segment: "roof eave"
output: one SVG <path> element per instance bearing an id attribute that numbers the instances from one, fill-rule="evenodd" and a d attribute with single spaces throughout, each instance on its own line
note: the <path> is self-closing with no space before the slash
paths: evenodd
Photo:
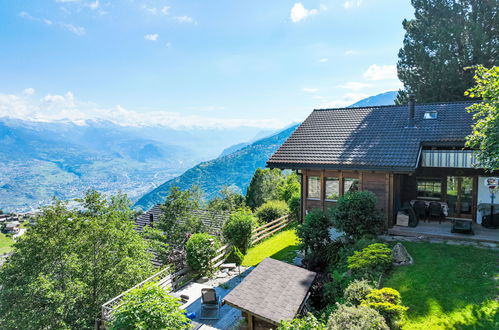
<path id="1" fill-rule="evenodd" d="M 393 172 L 397 172 L 412 173 L 417 169 L 414 167 L 392 166 L 382 166 L 360 165 L 329 164 L 311 163 L 299 163 L 277 162 L 267 162 L 266 167 L 273 169 L 275 168 L 284 169 L 298 170 L 303 169 L 323 169 L 338 170 L 361 171 L 372 171 Z"/>

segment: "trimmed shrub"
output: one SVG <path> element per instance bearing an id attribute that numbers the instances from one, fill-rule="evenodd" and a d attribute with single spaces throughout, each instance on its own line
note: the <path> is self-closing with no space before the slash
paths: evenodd
<path id="1" fill-rule="evenodd" d="M 244 256 L 241 252 L 236 246 L 232 246 L 231 250 L 229 253 L 228 257 L 226 258 L 226 262 L 230 263 L 234 263 L 239 266 L 240 265 L 241 265 L 244 258 Z"/>
<path id="2" fill-rule="evenodd" d="M 256 214 L 259 220 L 265 223 L 267 223 L 277 219 L 290 213 L 290 209 L 285 201 L 272 200 L 265 203 L 256 209 Z"/>
<path id="3" fill-rule="evenodd" d="M 181 305 L 178 299 L 170 295 L 162 288 L 155 283 L 148 283 L 143 286 L 133 289 L 124 295 L 122 304 L 118 305 L 112 316 L 111 324 L 109 328 L 113 330 L 132 329 L 190 329 L 190 321 L 180 308 Z"/>
<path id="4" fill-rule="evenodd" d="M 310 251 L 311 253 L 323 251 L 331 241 L 329 230 L 331 222 L 321 209 L 315 209 L 310 211 L 305 218 L 304 223 L 300 224 L 297 229 L 297 235 L 300 239 L 302 243 L 302 249 L 306 252 Z"/>
<path id="5" fill-rule="evenodd" d="M 390 330 L 384 318 L 375 310 L 365 306 L 348 306 L 340 304 L 337 304 L 338 307 L 336 311 L 332 313 L 329 319 L 328 326 L 328 330 L 343 330 L 347 329 L 362 330 Z"/>
<path id="6" fill-rule="evenodd" d="M 188 241 L 186 245 L 187 257 L 187 263 L 198 275 L 203 276 L 209 275 L 212 271 L 210 261 L 216 256 L 216 252 L 219 246 L 217 238 L 206 233 L 199 233 L 191 236 Z"/>
<path id="7" fill-rule="evenodd" d="M 291 215 L 294 220 L 298 221 L 300 217 L 301 203 L 301 197 L 299 193 L 296 193 L 292 195 L 288 201 L 288 206 L 290 210 Z"/>
<path id="8" fill-rule="evenodd" d="M 355 305 L 360 305 L 361 303 L 366 297 L 374 288 L 367 280 L 355 280 L 350 283 L 344 292 L 344 297 L 348 303 Z"/>
<path id="9" fill-rule="evenodd" d="M 314 315 L 309 312 L 307 315 L 301 318 L 296 318 L 290 321 L 282 321 L 277 330 L 324 330 L 326 329 L 325 325 L 320 322 L 320 321 L 316 319 Z"/>
<path id="10" fill-rule="evenodd" d="M 333 225 L 335 228 L 346 233 L 354 238 L 358 238 L 364 235 L 375 235 L 380 233 L 384 226 L 384 219 L 381 213 L 377 208 L 376 201 L 376 197 L 372 192 L 366 191 L 356 191 L 354 192 L 350 192 L 342 196 L 337 199 L 336 207 L 330 209 L 330 213 Z"/>
<path id="11" fill-rule="evenodd" d="M 251 244 L 252 232 L 256 223 L 256 220 L 250 211 L 246 209 L 240 209 L 235 212 L 231 214 L 229 218 L 225 223 L 222 228 L 223 235 L 226 241 L 235 246 L 241 251 L 244 255 Z"/>
<path id="12" fill-rule="evenodd" d="M 360 251 L 355 251 L 352 256 L 348 257 L 348 268 L 351 269 L 354 274 L 361 276 L 365 276 L 372 278 L 385 272 L 391 267 L 393 260 L 391 249 L 386 244 L 380 243 L 376 243 L 368 246 Z"/>
<path id="13" fill-rule="evenodd" d="M 381 289 L 376 289 L 371 291 L 362 302 L 362 305 L 372 308 L 376 310 L 384 317 L 388 324 L 393 324 L 403 316 L 408 309 L 408 307 L 402 305 L 400 294 L 397 290 L 390 288 L 383 288 Z"/>

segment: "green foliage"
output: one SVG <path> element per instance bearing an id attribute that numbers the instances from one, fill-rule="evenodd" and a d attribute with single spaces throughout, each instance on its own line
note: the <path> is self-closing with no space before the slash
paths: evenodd
<path id="1" fill-rule="evenodd" d="M 495 66 L 489 69 L 482 66 L 475 67 L 475 86 L 464 93 L 469 97 L 481 99 L 481 102 L 474 104 L 468 108 L 468 112 L 473 112 L 474 123 L 472 133 L 467 138 L 466 146 L 476 150 L 476 155 L 479 167 L 483 168 L 489 171 L 494 171 L 499 170 L 499 67 Z"/>
<path id="2" fill-rule="evenodd" d="M 234 263 L 239 266 L 240 265 L 241 265 L 244 259 L 244 255 L 241 252 L 236 246 L 232 246 L 231 250 L 228 255 L 226 259 L 226 262 L 230 263 Z"/>
<path id="3" fill-rule="evenodd" d="M 218 196 L 215 197 L 208 202 L 207 208 L 213 211 L 220 212 L 224 211 L 230 213 L 240 208 L 245 208 L 245 201 L 244 196 L 237 192 L 237 188 L 233 186 L 224 186 L 220 191 Z"/>
<path id="4" fill-rule="evenodd" d="M 131 287 L 152 273 L 151 254 L 147 252 L 148 244 L 134 229 L 134 223 L 131 219 L 130 203 L 125 195 L 116 195 L 107 200 L 96 191 L 89 191 L 76 207 L 71 209 L 57 199 L 52 206 L 44 208 L 35 225 L 30 228 L 14 245 L 14 253 L 0 270 L 0 328 L 5 329 L 67 329 L 93 329 L 95 319 L 99 317 L 101 304 Z"/>
<path id="5" fill-rule="evenodd" d="M 360 305 L 361 303 L 366 297 L 374 288 L 369 281 L 365 280 L 353 280 L 344 291 L 344 297 L 348 303 L 355 305 Z"/>
<path id="6" fill-rule="evenodd" d="M 157 224 L 157 228 L 164 232 L 166 241 L 170 245 L 174 247 L 181 246 L 184 241 L 187 234 L 203 232 L 204 227 L 199 217 L 191 210 L 199 209 L 202 205 L 202 192 L 199 187 L 193 186 L 192 188 L 183 191 L 174 186 L 170 190 L 165 202 L 161 207 L 161 213 Z"/>
<path id="7" fill-rule="evenodd" d="M 139 329 L 143 330 L 154 329 L 176 329 L 181 330 L 190 328 L 190 321 L 180 308 L 181 305 L 178 299 L 170 295 L 162 288 L 155 283 L 148 283 L 141 287 L 133 289 L 124 295 L 123 301 L 116 309 L 113 313 L 110 328 L 112 330 L 126 330 Z"/>
<path id="8" fill-rule="evenodd" d="M 264 169 L 258 168 L 253 175 L 246 194 L 246 203 L 252 210 L 256 209 L 267 201 L 279 199 L 279 189 L 276 188 L 280 186 L 285 178 L 280 169 Z"/>
<path id="9" fill-rule="evenodd" d="M 244 255 L 251 244 L 252 232 L 255 227 L 256 220 L 250 211 L 245 209 L 241 209 L 231 214 L 229 218 L 223 226 L 222 229 L 223 234 L 226 241 L 237 247 Z"/>
<path id="10" fill-rule="evenodd" d="M 365 306 L 350 306 L 339 304 L 337 304 L 337 308 L 330 316 L 328 324 L 328 330 L 343 330 L 347 329 L 352 330 L 390 330 L 384 318 L 375 310 Z"/>
<path id="11" fill-rule="evenodd" d="M 191 236 L 187 242 L 186 246 L 187 256 L 187 263 L 198 275 L 203 276 L 210 275 L 212 271 L 211 266 L 211 260 L 216 256 L 216 252 L 219 247 L 219 243 L 216 237 L 210 235 L 206 233 L 198 233 Z"/>
<path id="12" fill-rule="evenodd" d="M 298 193 L 294 193 L 290 198 L 288 201 L 288 206 L 290 210 L 290 214 L 295 221 L 297 221 L 300 219 L 301 201 L 301 195 Z"/>
<path id="13" fill-rule="evenodd" d="M 366 191 L 354 191 L 346 194 L 337 199 L 336 207 L 330 209 L 333 226 L 337 229 L 344 232 L 348 235 L 351 235 L 354 239 L 366 235 L 375 235 L 380 232 L 384 225 L 384 219 L 377 207 L 376 202 L 376 197 L 372 192 Z"/>
<path id="14" fill-rule="evenodd" d="M 332 280 L 324 284 L 324 290 L 323 299 L 326 304 L 332 304 L 336 302 L 343 302 L 344 291 L 348 286 L 352 280 L 348 273 L 341 270 L 332 270 L 330 274 Z"/>
<path id="15" fill-rule="evenodd" d="M 286 175 L 286 177 L 281 182 L 278 188 L 279 192 L 279 195 L 280 199 L 286 201 L 284 202 L 289 202 L 292 196 L 297 194 L 300 195 L 301 187 L 301 186 L 298 175 L 296 173 L 292 172 L 292 173 Z"/>
<path id="16" fill-rule="evenodd" d="M 406 306 L 401 305 L 401 299 L 400 294 L 397 290 L 390 288 L 384 287 L 386 288 L 372 290 L 366 297 L 364 301 L 362 301 L 362 305 L 372 308 L 376 310 L 384 317 L 388 324 L 393 324 L 403 316 L 408 309 Z"/>
<path id="17" fill-rule="evenodd" d="M 472 74 L 464 70 L 465 67 L 481 64 L 489 67 L 498 63 L 497 45 L 499 44 L 499 35 L 494 27 L 499 26 L 499 21 L 497 1 L 464 0 L 458 1 L 423 0 L 412 0 L 412 4 L 415 9 L 415 14 L 413 19 L 403 21 L 402 25 L 406 32 L 402 48 L 399 52 L 399 60 L 397 64 L 398 76 L 405 86 L 405 90 L 399 92 L 397 103 L 406 103 L 408 93 L 414 93 L 417 102 L 443 102 L 465 100 L 463 92 L 473 85 Z"/>
<path id="18" fill-rule="evenodd" d="M 353 255 L 348 258 L 348 268 L 352 270 L 353 273 L 362 276 L 367 276 L 368 278 L 372 278 L 385 272 L 391 267 L 393 260 L 392 251 L 386 244 L 380 243 L 372 244 L 360 251 L 355 251 Z"/>
<path id="19" fill-rule="evenodd" d="M 255 213 L 260 221 L 266 223 L 270 222 L 290 213 L 290 209 L 285 201 L 276 200 L 272 200 L 265 203 L 257 208 Z"/>
<path id="20" fill-rule="evenodd" d="M 329 219 L 321 209 L 314 209 L 307 214 L 303 223 L 297 226 L 297 234 L 303 244 L 303 248 L 306 252 L 309 251 L 313 253 L 322 251 L 331 241 L 329 231 L 331 224 Z"/>
<path id="21" fill-rule="evenodd" d="M 301 318 L 296 318 L 290 321 L 282 321 L 277 330 L 326 330 L 325 325 L 320 322 L 320 321 L 316 319 L 314 315 L 310 313 Z"/>

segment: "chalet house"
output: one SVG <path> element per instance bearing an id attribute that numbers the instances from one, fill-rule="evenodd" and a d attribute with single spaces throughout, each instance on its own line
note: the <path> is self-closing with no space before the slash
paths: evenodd
<path id="1" fill-rule="evenodd" d="M 417 104 L 411 101 L 408 105 L 398 105 L 314 110 L 309 116 L 267 162 L 267 167 L 296 170 L 302 177 L 302 218 L 310 210 L 316 208 L 326 209 L 335 205 L 336 199 L 349 191 L 358 190 L 369 190 L 376 195 L 379 208 L 384 214 L 389 227 L 396 224 L 398 211 L 405 205 L 413 205 L 417 201 L 427 203 L 440 203 L 444 218 L 466 219 L 480 225 L 490 206 L 490 193 L 484 182 L 489 176 L 499 176 L 499 172 L 487 173 L 473 166 L 474 160 L 473 151 L 464 149 L 465 137 L 471 133 L 472 115 L 466 110 L 473 102 Z M 422 216 L 423 222 L 429 214 Z"/>
<path id="2" fill-rule="evenodd" d="M 19 233 L 20 229 L 20 223 L 17 221 L 12 221 L 14 222 L 7 223 L 5 227 L 5 231 L 8 233 L 15 234 Z"/>

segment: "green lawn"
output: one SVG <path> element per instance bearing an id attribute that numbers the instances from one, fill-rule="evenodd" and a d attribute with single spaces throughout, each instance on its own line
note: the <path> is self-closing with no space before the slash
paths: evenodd
<path id="1" fill-rule="evenodd" d="M 289 229 L 280 232 L 277 234 L 265 240 L 261 243 L 249 249 L 242 263 L 245 266 L 255 266 L 267 257 L 271 257 L 275 259 L 290 263 L 292 263 L 298 250 L 299 241 L 295 229 Z"/>
<path id="2" fill-rule="evenodd" d="M 499 329 L 499 302 L 495 299 L 499 294 L 497 287 L 499 281 L 495 281 L 494 276 L 499 280 L 499 253 L 495 251 L 466 246 L 459 246 L 444 244 L 422 243 L 415 243 L 403 242 L 405 246 L 414 259 L 414 265 L 398 267 L 386 277 L 383 286 L 395 288 L 400 291 L 404 304 L 409 307 L 407 319 L 403 324 L 403 329 Z"/>
<path id="3" fill-rule="evenodd" d="M 0 255 L 3 254 L 10 252 L 12 250 L 11 245 L 15 242 L 10 238 L 5 236 L 5 234 L 1 233 L 0 234 Z"/>

